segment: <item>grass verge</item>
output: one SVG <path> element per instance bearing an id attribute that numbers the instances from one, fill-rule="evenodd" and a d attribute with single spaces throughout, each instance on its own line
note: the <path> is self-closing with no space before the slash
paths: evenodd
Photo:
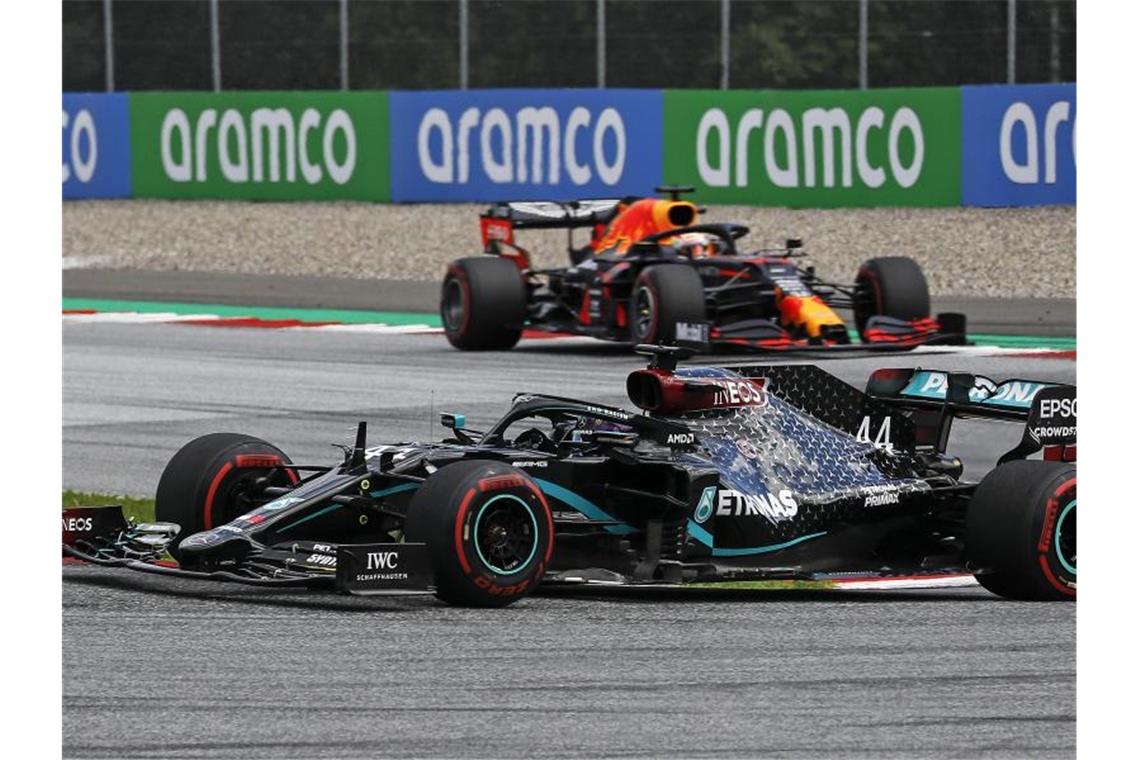
<path id="1" fill-rule="evenodd" d="M 155 516 L 153 499 L 70 490 L 64 490 L 62 494 L 62 507 L 122 505 L 124 514 L 129 519 L 133 519 L 139 522 L 146 522 L 153 521 Z"/>
<path id="2" fill-rule="evenodd" d="M 803 580 L 790 580 L 744 581 L 736 581 L 704 582 L 685 584 L 685 588 L 740 590 L 773 590 L 777 591 L 800 590 L 830 590 L 835 588 L 835 584 L 829 581 Z"/>

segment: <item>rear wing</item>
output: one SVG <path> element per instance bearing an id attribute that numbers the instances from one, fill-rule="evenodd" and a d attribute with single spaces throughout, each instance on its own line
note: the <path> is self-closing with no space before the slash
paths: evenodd
<path id="1" fill-rule="evenodd" d="M 933 445 L 939 451 L 945 450 L 951 423 L 954 418 L 978 418 L 1006 420 L 1025 424 L 1025 432 L 1021 443 L 1001 458 L 1001 462 L 1024 457 L 1045 447 L 1050 458 L 1075 459 L 1077 403 L 1075 385 L 1020 379 L 995 380 L 980 375 L 913 368 L 887 368 L 874 371 L 867 382 L 866 394 L 892 406 L 913 410 L 919 442 Z"/>
<path id="2" fill-rule="evenodd" d="M 513 233 L 514 229 L 563 229 L 592 228 L 605 227 L 614 218 L 623 199 L 591 199 L 565 202 L 549 201 L 520 201 L 495 203 L 480 216 L 480 224 L 484 248 L 489 250 L 496 241 L 514 245 Z"/>

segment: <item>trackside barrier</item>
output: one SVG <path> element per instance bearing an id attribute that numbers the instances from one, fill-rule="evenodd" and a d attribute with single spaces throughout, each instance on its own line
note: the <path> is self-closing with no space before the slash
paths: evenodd
<path id="1" fill-rule="evenodd" d="M 959 204 L 961 139 L 960 98 L 957 87 L 850 91 L 667 91 L 665 105 L 666 136 L 665 177 L 668 182 L 696 184 L 701 199 L 711 202 L 802 207 L 875 206 L 950 206 Z"/>
<path id="2" fill-rule="evenodd" d="M 389 200 L 388 97 L 387 92 L 249 92 L 232 91 L 220 93 L 134 93 L 130 97 L 132 162 L 136 197 L 167 198 L 216 198 L 269 200 Z"/>
<path id="3" fill-rule="evenodd" d="M 491 201 L 504 199 L 539 200 L 648 194 L 661 183 L 662 127 L 662 91 L 649 90 L 593 89 L 543 90 L 524 89 L 405 92 L 391 93 L 392 198 L 397 201 Z"/>
<path id="4" fill-rule="evenodd" d="M 962 88 L 962 162 L 963 206 L 1027 206 L 1053 204 L 1076 204 L 1076 85 L 1060 85 L 970 86 Z"/>
<path id="5" fill-rule="evenodd" d="M 128 197 L 132 196 L 130 134 L 127 94 L 94 94 L 64 94 L 62 113 L 62 158 L 63 198 L 68 199 Z"/>
<path id="6" fill-rule="evenodd" d="M 392 92 L 195 92 L 63 94 L 63 193 L 65 198 L 210 198 L 264 200 L 360 200 L 384 202 L 472 202 L 508 199 L 564 199 L 647 194 L 663 182 L 695 185 L 702 202 L 810 208 L 897 206 L 1023 206 L 1076 203 L 1076 85 L 1066 84 L 883 89 L 859 91 L 541 89 Z"/>

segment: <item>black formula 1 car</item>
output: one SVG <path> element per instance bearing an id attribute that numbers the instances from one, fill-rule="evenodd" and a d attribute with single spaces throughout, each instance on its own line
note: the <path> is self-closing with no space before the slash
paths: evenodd
<path id="1" fill-rule="evenodd" d="M 870 259 L 861 266 L 852 284 L 829 283 L 816 275 L 814 267 L 796 264 L 803 255 L 801 240 L 788 240 L 784 249 L 744 251 L 739 243 L 749 230 L 740 224 L 700 223 L 698 207 L 679 196 L 693 188 L 661 187 L 672 199 L 636 198 L 569 202 L 516 202 L 495 204 L 480 217 L 485 255 L 458 259 L 449 265 L 441 290 L 441 315 L 447 337 L 453 346 L 465 350 L 508 349 L 517 343 L 524 330 L 585 335 L 609 340 L 659 344 L 678 342 L 706 349 L 800 350 L 907 349 L 924 343 L 965 343 L 965 317 L 960 314 L 931 315 L 927 280 L 917 263 L 903 255 Z M 530 253 L 515 242 L 516 229 L 567 229 L 571 267 L 547 269 L 532 268 Z M 847 325 L 835 309 L 850 309 L 860 342 L 854 344 Z M 591 229 L 590 241 L 583 247 L 574 247 L 574 230 Z"/>
<path id="2" fill-rule="evenodd" d="M 677 367 L 678 348 L 642 347 L 653 355 L 649 367 L 629 374 L 626 391 L 640 413 L 586 401 L 520 393 L 504 416 L 484 432 L 468 429 L 462 415 L 444 414 L 451 436 L 440 443 L 367 446 L 364 422 L 339 465 L 310 466 L 293 463 L 280 449 L 253 437 L 224 433 L 197 438 L 175 454 L 162 475 L 156 497 L 157 524 L 127 525 L 118 509 L 73 508 L 64 512 L 64 553 L 83 560 L 149 572 L 261 585 L 322 587 L 358 594 L 429 593 L 458 605 L 503 606 L 530 594 L 540 583 L 658 585 L 820 578 L 820 574 L 859 573 L 893 576 L 967 570 L 994 593 L 1017 599 L 1073 599 L 1076 592 L 1076 387 L 916 369 L 878 369 L 862 392 L 813 366 Z M 945 451 L 952 420 L 961 416 L 1010 421 L 1024 425 L 1023 438 L 979 484 L 962 480 L 962 462 Z M 1043 461 L 1024 458 L 1043 450 Z"/>

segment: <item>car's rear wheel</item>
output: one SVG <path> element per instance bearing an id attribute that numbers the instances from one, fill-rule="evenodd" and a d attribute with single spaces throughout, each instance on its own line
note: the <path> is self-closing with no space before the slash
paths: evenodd
<path id="1" fill-rule="evenodd" d="M 512 348 L 520 339 L 526 314 L 527 295 L 525 282 L 515 264 L 504 258 L 484 256 L 456 260 L 449 267 L 442 284 L 440 310 L 446 335 L 451 345 L 464 350 L 500 350 Z"/>
<path id="2" fill-rule="evenodd" d="M 905 320 L 922 319 L 930 316 L 930 299 L 928 286 L 925 276 L 917 262 L 907 256 L 872 258 L 861 266 L 857 274 L 854 301 L 854 315 L 857 329 L 862 336 L 869 318 L 879 315 Z"/>
<path id="3" fill-rule="evenodd" d="M 184 445 L 169 461 L 160 478 L 155 499 L 156 520 L 163 522 L 172 522 L 181 526 L 178 536 L 172 544 L 175 548 L 182 538 L 229 522 L 254 509 L 269 499 L 259 496 L 261 485 L 289 486 L 298 480 L 295 471 L 280 466 L 292 463 L 287 455 L 277 447 L 256 437 L 233 433 L 214 433 L 197 438 Z"/>
<path id="4" fill-rule="evenodd" d="M 630 302 L 629 317 L 630 338 L 635 343 L 660 344 L 673 343 L 676 338 L 676 326 L 677 322 L 698 323 L 706 321 L 706 311 L 703 282 L 695 269 L 689 265 L 652 265 L 643 270 L 635 280 Z"/>
<path id="5" fill-rule="evenodd" d="M 448 465 L 431 475 L 411 500 L 404 532 L 407 541 L 426 543 L 432 561 L 437 597 L 453 605 L 478 607 L 504 607 L 530 594 L 541 580 L 552 556 L 554 536 L 552 513 L 538 486 L 521 470 L 499 462 L 467 460 Z"/>
<path id="6" fill-rule="evenodd" d="M 1076 595 L 1076 467 L 1069 463 L 1021 460 L 1003 464 L 988 474 L 978 486 L 969 506 L 966 549 L 977 579 L 987 589 L 1006 598 L 1028 600 L 1074 600 Z"/>

